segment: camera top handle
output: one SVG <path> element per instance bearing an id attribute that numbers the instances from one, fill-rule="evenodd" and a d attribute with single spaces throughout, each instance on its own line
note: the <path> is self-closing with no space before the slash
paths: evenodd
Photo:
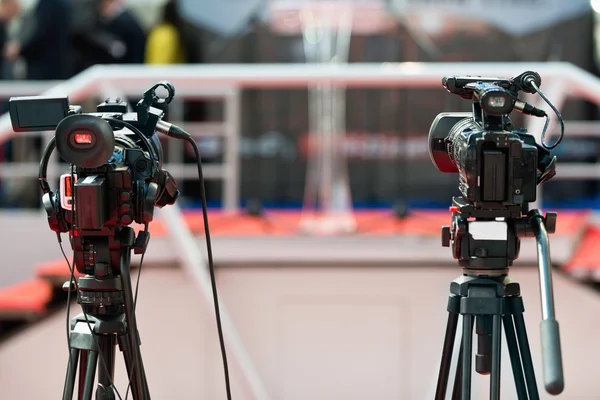
<path id="1" fill-rule="evenodd" d="M 523 92 L 533 94 L 537 92 L 535 87 L 541 87 L 541 78 L 538 73 L 531 71 L 527 71 L 517 76 L 509 79 L 505 78 L 482 77 L 470 76 L 447 76 L 442 79 L 442 84 L 450 93 L 458 95 L 465 99 L 471 99 L 474 91 L 467 85 L 474 83 L 486 83 L 493 84 L 513 93 L 515 97 L 518 92 Z M 532 86 L 532 81 L 536 85 Z"/>

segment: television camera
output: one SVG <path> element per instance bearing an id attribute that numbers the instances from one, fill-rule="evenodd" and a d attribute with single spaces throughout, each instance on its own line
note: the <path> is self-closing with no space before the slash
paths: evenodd
<path id="1" fill-rule="evenodd" d="M 163 120 L 164 110 L 174 97 L 175 89 L 169 82 L 162 81 L 145 91 L 134 112 L 128 112 L 128 103 L 121 99 L 108 99 L 99 105 L 94 113 L 82 113 L 81 106 L 70 106 L 68 96 L 13 97 L 9 102 L 9 110 L 14 132 L 54 130 L 55 134 L 44 150 L 39 169 L 39 181 L 43 194 L 42 202 L 47 214 L 49 226 L 61 242 L 60 234 L 68 232 L 74 260 L 70 279 L 63 287 L 70 294 L 75 291 L 83 312 L 71 320 L 69 339 L 69 359 L 62 400 L 72 399 L 79 362 L 78 398 L 88 400 L 92 398 L 97 370 L 98 382 L 95 398 L 99 400 L 121 398 L 114 384 L 115 348 L 117 344 L 123 353 L 133 399 L 150 400 L 150 394 L 140 351 L 140 341 L 135 314 L 135 304 L 130 273 L 131 250 L 143 256 L 150 237 L 148 226 L 153 219 L 154 209 L 174 204 L 180 195 L 177 185 L 170 173 L 162 168 L 162 148 L 156 133 L 162 133 L 177 139 L 188 140 L 196 152 L 200 180 L 202 176 L 198 147 L 192 137 L 180 128 Z M 70 172 L 60 176 L 59 191 L 53 193 L 47 180 L 47 166 L 54 148 L 70 166 Z M 222 336 L 208 231 L 206 231 L 209 262 L 215 300 L 215 307 L 225 366 L 226 362 Z M 133 228 L 134 223 L 145 226 L 136 234 Z M 160 97 L 157 90 L 166 91 L 166 96 Z M 202 199 L 205 207 L 204 187 L 202 181 Z M 74 280 L 75 268 L 81 276 Z M 204 206 L 205 230 L 208 223 Z M 227 389 L 229 397 L 228 373 L 226 370 Z"/>
<path id="2" fill-rule="evenodd" d="M 448 76 L 441 80 L 447 91 L 472 102 L 472 113 L 441 113 L 435 119 L 429 131 L 429 153 L 433 164 L 443 173 L 458 173 L 460 196 L 454 197 L 450 209 L 453 224 L 442 227 L 442 245 L 450 248 L 462 269 L 462 275 L 451 283 L 448 305 L 448 317 L 435 400 L 445 400 L 453 346 L 460 314 L 463 323 L 461 343 L 452 398 L 471 399 L 472 334 L 475 327 L 478 340 L 475 369 L 479 374 L 490 375 L 490 398 L 496 400 L 500 398 L 500 375 L 501 331 L 504 326 L 518 399 L 536 399 L 539 395 L 523 316 L 524 308 L 519 284 L 507 276 L 509 268 L 518 257 L 521 237 L 536 237 L 542 306 L 541 334 L 543 354 L 543 368 L 546 391 L 555 395 L 563 392 L 564 384 L 559 329 L 554 312 L 548 234 L 555 231 L 557 213 L 548 213 L 544 216 L 537 210 L 529 210 L 529 203 L 536 200 L 537 186 L 555 177 L 556 158 L 549 152 L 561 142 L 564 132 L 563 117 L 541 91 L 541 76 L 535 72 L 527 71 L 511 79 L 467 76 Z M 540 95 L 556 114 L 562 129 L 559 139 L 550 147 L 543 140 L 550 120 L 545 111 L 517 98 L 520 92 Z M 529 116 L 546 117 L 541 144 L 537 144 L 534 136 L 523 129 L 516 129 L 508 115 L 515 110 Z"/>

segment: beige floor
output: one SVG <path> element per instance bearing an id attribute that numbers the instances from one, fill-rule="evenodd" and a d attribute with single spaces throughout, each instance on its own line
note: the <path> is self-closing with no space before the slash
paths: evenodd
<path id="1" fill-rule="evenodd" d="M 442 341 L 448 283 L 458 275 L 455 268 L 305 268 L 286 267 L 282 268 L 222 268 L 218 274 L 222 298 L 272 398 L 276 400 L 389 399 L 432 399 Z M 224 399 L 221 369 L 214 327 L 207 316 L 194 282 L 181 269 L 149 268 L 143 272 L 138 313 L 146 369 L 154 399 Z M 51 317 L 0 345 L 0 399 L 39 400 L 60 398 L 66 365 L 67 349 L 64 312 Z M 600 296 L 561 276 L 555 275 L 556 309 L 561 327 L 566 384 L 562 399 L 600 399 Z M 536 268 L 514 268 L 512 276 L 520 282 L 526 307 L 526 318 L 542 399 L 556 398 L 543 393 L 538 325 L 540 318 L 539 294 Z M 341 313 L 336 309 L 329 314 L 325 307 L 295 308 L 294 296 L 302 296 L 306 299 L 330 298 L 356 305 Z M 503 399 L 516 399 L 509 367 L 508 356 L 503 354 Z M 487 382 L 474 374 L 474 400 L 487 398 Z M 123 397 L 126 386 L 122 359 L 117 358 L 117 385 Z M 236 368 L 231 368 L 235 399 L 245 399 Z M 270 311 L 273 303 L 284 299 L 295 313 L 279 314 Z M 398 312 L 384 308 L 360 310 L 368 302 L 395 305 Z M 347 330 L 347 338 L 340 338 L 339 326 Z M 295 294 L 281 288 L 287 286 L 297 288 Z M 378 329 L 363 329 L 367 324 Z"/>

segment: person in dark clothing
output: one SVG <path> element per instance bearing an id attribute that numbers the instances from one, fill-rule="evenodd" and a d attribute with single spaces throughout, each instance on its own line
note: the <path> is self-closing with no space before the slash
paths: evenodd
<path id="1" fill-rule="evenodd" d="M 59 80 L 71 78 L 71 52 L 70 15 L 67 0 L 39 0 L 29 17 L 25 20 L 24 29 L 19 41 L 9 42 L 5 48 L 5 57 L 11 61 L 21 57 L 27 62 L 27 78 L 33 80 Z"/>
<path id="2" fill-rule="evenodd" d="M 117 39 L 114 35 L 110 35 L 99 29 L 98 0 L 71 0 L 70 4 L 72 16 L 73 65 L 75 75 L 92 66 L 98 64 L 103 64 L 110 60 L 110 50 L 113 44 Z"/>
<path id="3" fill-rule="evenodd" d="M 0 0 L 0 46 L 4 47 L 6 45 L 8 36 L 7 31 L 7 27 L 11 20 L 19 14 L 20 10 L 19 0 Z M 14 206 L 14 199 L 11 199 L 12 195 L 7 190 L 5 182 L 0 177 L 0 207 L 9 206 Z M 5 143 L 0 143 L 0 162 L 12 161 L 12 140 Z M 6 61 L 2 58 L 0 65 L 0 80 L 11 79 L 11 69 Z M 0 112 L 5 113 L 8 109 L 8 101 L 4 100 L 0 104 Z"/>
<path id="4" fill-rule="evenodd" d="M 9 23 L 20 13 L 20 5 L 18 0 L 0 0 L 0 46 L 3 48 L 8 44 L 8 35 L 7 31 Z M 12 70 L 9 66 L 7 60 L 3 59 L 0 65 L 0 79 L 4 80 L 12 78 L 11 74 Z"/>
<path id="5" fill-rule="evenodd" d="M 102 63 L 129 64 L 144 64 L 144 59 L 147 35 L 137 19 L 133 14 L 126 6 L 122 0 L 101 0 L 99 6 L 100 24 L 99 29 L 113 35 L 117 39 L 111 48 L 111 52 L 108 54 L 110 59 Z"/>

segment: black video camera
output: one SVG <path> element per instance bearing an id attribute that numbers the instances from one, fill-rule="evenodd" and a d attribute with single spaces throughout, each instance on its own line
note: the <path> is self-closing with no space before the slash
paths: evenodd
<path id="1" fill-rule="evenodd" d="M 472 113 L 441 113 L 435 119 L 429 131 L 429 154 L 434 165 L 442 172 L 459 174 L 459 188 L 464 200 L 476 209 L 504 209 L 508 207 L 520 206 L 536 200 L 536 186 L 551 179 L 555 174 L 556 158 L 551 156 L 548 148 L 537 144 L 534 137 L 524 129 L 516 130 L 508 116 L 514 109 L 526 115 L 549 118 L 546 113 L 518 99 L 518 92 L 535 93 L 541 84 L 541 78 L 537 73 L 528 71 L 512 79 L 463 76 L 443 77 L 442 84 L 449 92 L 472 101 Z"/>
<path id="2" fill-rule="evenodd" d="M 51 229 L 58 233 L 76 230 L 75 249 L 81 237 L 110 236 L 120 229 L 133 223 L 146 224 L 152 221 L 154 208 L 174 204 L 179 195 L 176 183 L 170 173 L 162 168 L 162 147 L 155 133 L 168 131 L 171 124 L 161 120 L 165 113 L 156 106 L 170 103 L 174 95 L 174 87 L 168 82 L 162 81 L 146 91 L 136 106 L 136 112 L 128 113 L 128 104 L 120 99 L 108 99 L 97 107 L 97 112 L 86 114 L 81 112 L 81 107 L 69 105 L 68 97 L 18 97 L 9 99 L 9 108 L 13 129 L 17 132 L 55 130 L 55 135 L 45 149 L 40 165 L 39 177 L 43 195 L 43 205 L 48 215 L 48 221 Z M 63 159 L 72 165 L 71 171 L 61 176 L 59 193 L 53 193 L 50 189 L 46 176 L 48 160 L 55 146 Z M 76 268 L 82 273 L 89 273 L 84 257 L 85 251 L 77 251 Z M 163 99 L 155 93 L 158 88 L 166 89 L 168 93 Z M 134 249 L 140 254 L 148 237 L 141 237 L 142 243 Z"/>

